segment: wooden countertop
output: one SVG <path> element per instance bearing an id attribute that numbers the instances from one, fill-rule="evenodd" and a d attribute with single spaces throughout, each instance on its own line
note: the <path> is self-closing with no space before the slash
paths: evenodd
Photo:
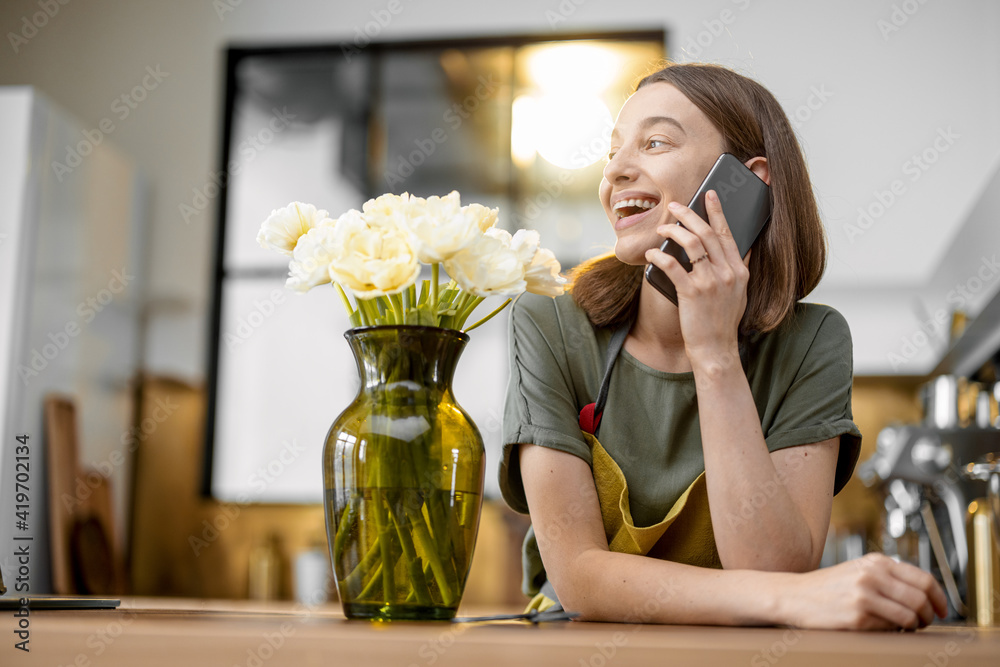
<path id="1" fill-rule="evenodd" d="M 525 665 L 592 667 L 640 665 L 744 665 L 770 667 L 774 665 L 914 667 L 956 665 L 1000 666 L 1000 630 L 941 625 L 910 633 L 874 633 L 798 630 L 783 628 L 736 628 L 553 622 L 535 626 L 522 622 L 463 624 L 397 622 L 384 624 L 345 620 L 336 604 L 309 610 L 293 603 L 262 603 L 144 598 L 125 598 L 118 610 L 30 611 L 30 654 L 15 649 L 14 620 L 10 611 L 2 611 L 0 664 L 90 667 L 208 665 L 254 667 L 356 665 L 391 665 L 399 667 Z M 461 608 L 460 616 L 518 611 Z"/>

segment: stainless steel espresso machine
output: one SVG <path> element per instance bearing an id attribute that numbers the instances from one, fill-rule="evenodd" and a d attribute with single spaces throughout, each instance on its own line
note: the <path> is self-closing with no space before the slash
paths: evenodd
<path id="1" fill-rule="evenodd" d="M 1000 396 L 1000 385 L 979 385 L 943 374 L 920 388 L 925 415 L 923 424 L 885 427 L 878 435 L 875 454 L 859 466 L 858 473 L 864 484 L 884 491 L 884 517 L 881 544 L 869 545 L 869 551 L 878 550 L 934 573 L 945 589 L 949 603 L 949 620 L 969 619 L 982 626 L 1000 625 L 1000 421 L 997 416 L 997 400 Z M 974 396 L 963 404 L 962 397 Z"/>

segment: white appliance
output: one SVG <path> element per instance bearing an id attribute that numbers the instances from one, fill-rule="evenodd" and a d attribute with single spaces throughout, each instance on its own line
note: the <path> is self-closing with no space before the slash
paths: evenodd
<path id="1" fill-rule="evenodd" d="M 0 87 L 0 425 L 0 566 L 10 597 L 51 592 L 42 412 L 43 396 L 54 391 L 76 399 L 80 461 L 111 478 L 118 535 L 123 535 L 130 462 L 131 386 L 139 362 L 142 228 L 144 202 L 142 181 L 130 160 L 111 146 L 113 127 L 104 121 L 91 128 L 70 117 L 30 87 Z M 85 477 L 76 480 L 74 494 L 83 498 L 89 487 Z M 61 498 L 67 504 L 81 498 Z"/>

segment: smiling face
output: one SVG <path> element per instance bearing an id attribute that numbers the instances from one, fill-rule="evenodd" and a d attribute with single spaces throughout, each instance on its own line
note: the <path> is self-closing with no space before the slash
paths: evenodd
<path id="1" fill-rule="evenodd" d="M 627 100 L 618 117 L 612 136 L 609 160 L 599 189 L 600 199 L 617 236 L 615 255 L 624 263 L 645 266 L 645 250 L 660 246 L 663 240 L 655 231 L 660 224 L 677 221 L 668 211 L 667 204 L 674 200 L 686 205 L 725 148 L 722 135 L 693 103 L 673 85 L 662 81 L 643 86 Z"/>

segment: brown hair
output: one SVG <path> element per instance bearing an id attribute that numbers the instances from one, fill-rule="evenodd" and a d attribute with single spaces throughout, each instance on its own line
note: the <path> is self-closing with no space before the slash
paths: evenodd
<path id="1" fill-rule="evenodd" d="M 777 100 L 759 83 L 721 66 L 708 64 L 670 64 L 639 81 L 636 90 L 652 83 L 663 82 L 672 84 L 706 115 L 722 136 L 725 150 L 744 162 L 759 155 L 768 158 L 772 212 L 770 221 L 754 244 L 751 258 L 746 311 L 740 325 L 740 335 L 773 330 L 785 319 L 796 303 L 814 289 L 826 268 L 826 240 L 803 155 L 788 119 Z M 644 266 L 627 266 L 610 253 L 583 262 L 571 272 L 573 297 L 596 326 L 615 327 L 635 317 Z"/>

